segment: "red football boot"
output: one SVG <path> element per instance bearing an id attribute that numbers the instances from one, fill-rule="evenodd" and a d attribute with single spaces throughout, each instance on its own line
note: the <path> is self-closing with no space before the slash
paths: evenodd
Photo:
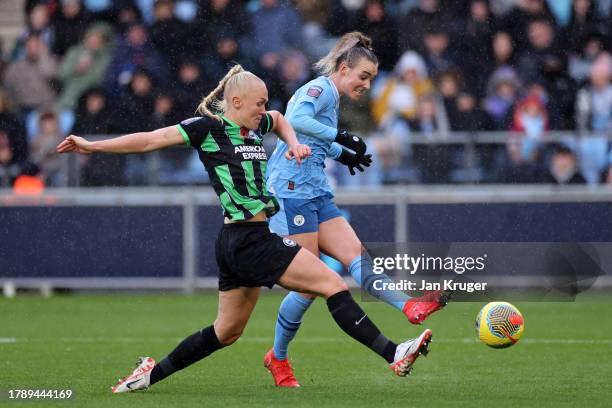
<path id="1" fill-rule="evenodd" d="M 447 291 L 436 290 L 438 291 L 425 291 L 424 295 L 420 297 L 415 297 L 408 300 L 402 310 L 412 324 L 421 324 L 428 316 L 444 307 L 450 299 L 452 291 L 445 290 Z"/>
<path id="2" fill-rule="evenodd" d="M 276 386 L 283 387 L 300 387 L 293 373 L 293 370 L 288 359 L 284 360 L 279 360 L 275 358 L 273 349 L 270 349 L 264 357 L 264 366 L 269 370 L 273 377 Z"/>

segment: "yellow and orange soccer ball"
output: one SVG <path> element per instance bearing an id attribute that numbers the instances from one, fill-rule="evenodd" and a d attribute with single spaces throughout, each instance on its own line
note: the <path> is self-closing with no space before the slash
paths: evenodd
<path id="1" fill-rule="evenodd" d="M 524 331 L 524 319 L 522 314 L 516 307 L 509 303 L 505 302 L 491 302 L 484 306 L 480 311 L 476 319 L 476 329 L 479 339 L 488 346 L 495 348 L 507 348 L 517 343 L 521 337 Z"/>

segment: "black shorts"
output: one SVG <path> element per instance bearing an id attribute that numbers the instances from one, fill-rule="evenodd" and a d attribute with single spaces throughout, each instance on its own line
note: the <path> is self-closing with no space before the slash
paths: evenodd
<path id="1" fill-rule="evenodd" d="M 267 222 L 246 222 L 242 223 L 224 224 L 219 233 L 215 248 L 216 258 L 219 269 L 219 291 L 226 291 L 240 287 L 255 287 L 266 286 L 270 288 L 275 284 L 288 267 L 301 248 L 293 241 L 279 236 L 271 232 Z"/>

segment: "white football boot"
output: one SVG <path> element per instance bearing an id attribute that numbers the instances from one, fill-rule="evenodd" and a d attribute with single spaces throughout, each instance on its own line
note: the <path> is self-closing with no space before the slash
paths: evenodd
<path id="1" fill-rule="evenodd" d="M 130 375 L 122 379 L 120 379 L 116 386 L 111 387 L 112 393 L 122 393 L 145 389 L 149 388 L 150 382 L 150 374 L 156 363 L 154 359 L 150 357 L 140 357 L 137 361 L 137 366 Z"/>
<path id="2" fill-rule="evenodd" d="M 397 346 L 394 361 L 390 366 L 391 370 L 398 376 L 406 376 L 411 373 L 414 363 L 420 355 L 427 355 L 429 352 L 429 343 L 431 342 L 432 334 L 431 330 L 426 329 L 419 337 L 405 341 Z"/>

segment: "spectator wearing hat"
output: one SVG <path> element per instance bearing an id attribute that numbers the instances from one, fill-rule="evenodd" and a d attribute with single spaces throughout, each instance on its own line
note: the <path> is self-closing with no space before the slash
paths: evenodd
<path id="1" fill-rule="evenodd" d="M 60 66 L 58 72 L 58 78 L 62 85 L 62 90 L 57 102 L 58 106 L 62 109 L 75 109 L 80 96 L 88 89 L 99 85 L 103 82 L 106 70 L 112 60 L 113 42 L 112 28 L 104 23 L 97 23 L 88 29 L 81 43 L 70 48 Z"/>
<path id="2" fill-rule="evenodd" d="M 407 51 L 401 57 L 395 67 L 393 75 L 382 79 L 376 85 L 372 92 L 372 115 L 375 121 L 380 124 L 398 119 L 411 120 L 416 118 L 419 98 L 434 91 L 433 85 L 427 74 L 427 69 L 423 58 L 417 53 L 413 51 Z"/>

